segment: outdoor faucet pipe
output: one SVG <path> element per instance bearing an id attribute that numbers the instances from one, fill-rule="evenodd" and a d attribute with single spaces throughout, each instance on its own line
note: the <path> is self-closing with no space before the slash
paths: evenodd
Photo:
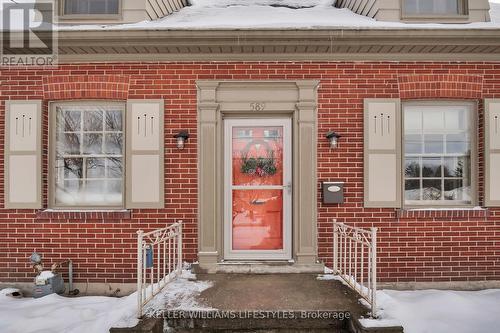
<path id="1" fill-rule="evenodd" d="M 71 259 L 69 259 L 65 261 L 60 263 L 59 264 L 60 267 L 65 264 L 68 264 L 68 279 L 69 289 L 68 294 L 71 295 L 76 295 L 80 292 L 79 291 L 78 289 L 73 289 L 73 264 Z"/>

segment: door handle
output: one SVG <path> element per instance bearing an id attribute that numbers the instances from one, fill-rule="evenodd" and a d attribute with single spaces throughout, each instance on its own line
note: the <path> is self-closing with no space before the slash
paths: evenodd
<path id="1" fill-rule="evenodd" d="M 288 184 L 283 186 L 283 188 L 287 190 L 290 195 L 292 192 L 292 184 L 290 181 Z"/>

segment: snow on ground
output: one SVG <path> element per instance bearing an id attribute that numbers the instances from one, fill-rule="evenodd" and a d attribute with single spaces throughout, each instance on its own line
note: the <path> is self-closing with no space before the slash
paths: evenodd
<path id="1" fill-rule="evenodd" d="M 68 298 L 54 294 L 37 299 L 29 298 L 16 299 L 5 296 L 14 289 L 5 289 L 0 291 L 0 333 L 90 333 L 108 333 L 111 327 L 131 327 L 136 325 L 137 303 L 136 293 L 126 297 L 121 298 L 89 296 Z M 179 308 L 186 309 L 202 309 L 201 305 L 197 304 L 194 298 L 202 291 L 210 287 L 210 282 L 202 281 L 194 281 L 195 276 L 184 270 L 181 277 L 168 284 L 162 292 L 149 304 L 147 308 L 162 309 L 166 304 L 171 309 Z"/>
<path id="2" fill-rule="evenodd" d="M 184 310 L 188 311 L 207 310 L 213 310 L 213 308 L 207 307 L 202 304 L 198 303 L 197 298 L 201 292 L 213 286 L 213 282 L 209 281 L 196 281 L 196 276 L 189 271 L 184 270 L 180 278 L 173 281 L 158 295 L 147 305 L 146 312 L 150 311 L 166 309 L 171 310 Z"/>
<path id="3" fill-rule="evenodd" d="M 500 5 L 492 3 L 492 22 L 488 22 L 464 24 L 436 24 L 432 23 L 418 24 L 379 21 L 353 13 L 348 9 L 340 9 L 333 6 L 335 0 L 203 0 L 191 0 L 191 6 L 186 7 L 175 13 L 159 20 L 119 25 L 98 25 L 60 26 L 59 30 L 142 30 L 211 29 L 345 29 L 402 29 L 406 28 L 435 29 L 478 29 L 500 29 Z"/>
<path id="4" fill-rule="evenodd" d="M 461 333 L 484 332 L 497 332 L 500 325 L 500 289 L 490 289 L 492 290 L 472 291 L 426 290 L 405 291 L 381 290 L 377 292 L 377 310 L 378 319 L 361 319 L 361 324 L 368 327 L 404 326 L 404 333 Z M 317 280 L 338 280 L 346 285 L 348 284 L 337 275 L 326 274 L 317 276 Z M 368 307 L 368 303 L 360 298 L 361 303 Z"/>
<path id="5" fill-rule="evenodd" d="M 362 319 L 361 323 L 365 326 L 372 327 L 402 325 L 405 333 L 432 333 L 436 332 L 445 333 L 497 332 L 500 325 L 500 289 L 495 290 L 473 291 L 453 291 L 431 290 L 407 291 L 381 290 L 377 294 L 378 306 L 380 319 L 376 320 L 370 319 Z"/>
<path id="6" fill-rule="evenodd" d="M 101 297 L 85 297 L 69 298 L 53 294 L 37 299 L 28 298 L 14 299 L 0 293 L 0 333 L 53 333 L 57 332 L 80 333 L 98 332 L 108 333 L 110 327 L 121 327 L 134 326 L 138 323 L 136 317 L 137 305 L 135 294 L 123 298 Z"/>

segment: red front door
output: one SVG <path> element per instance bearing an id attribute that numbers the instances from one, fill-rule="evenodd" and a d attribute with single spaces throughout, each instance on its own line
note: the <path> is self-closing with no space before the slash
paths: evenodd
<path id="1" fill-rule="evenodd" d="M 226 259 L 290 259 L 291 177 L 290 120 L 286 119 L 240 119 L 236 120 L 226 120 L 226 185 L 225 192 L 226 220 Z"/>

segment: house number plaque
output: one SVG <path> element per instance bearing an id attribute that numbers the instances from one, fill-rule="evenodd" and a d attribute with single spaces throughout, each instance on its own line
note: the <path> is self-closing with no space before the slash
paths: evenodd
<path id="1" fill-rule="evenodd" d="M 265 109 L 265 104 L 263 103 L 257 102 L 253 102 L 255 103 L 251 103 L 250 106 L 252 110 L 257 112 L 262 111 Z"/>

